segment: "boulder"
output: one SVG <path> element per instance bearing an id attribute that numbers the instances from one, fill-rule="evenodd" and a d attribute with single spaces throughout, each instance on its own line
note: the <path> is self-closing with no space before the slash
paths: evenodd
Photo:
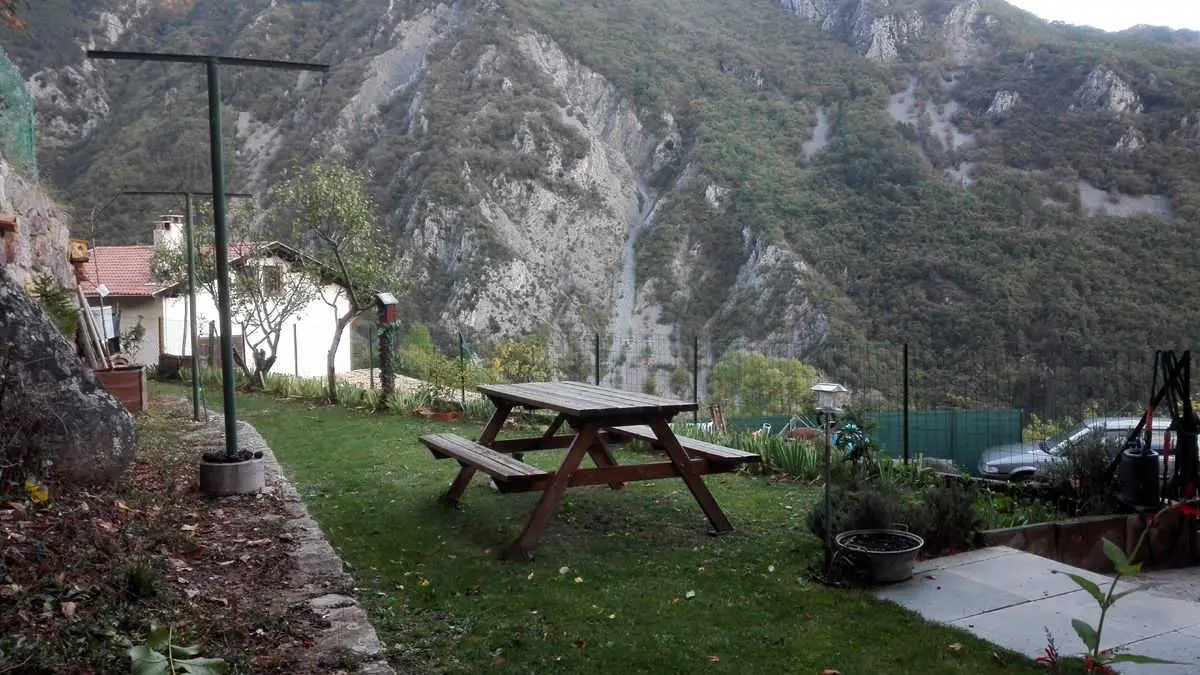
<path id="1" fill-rule="evenodd" d="M 94 484 L 108 481 L 119 475 L 135 454 L 136 434 L 132 417 L 118 401 L 103 389 L 90 369 L 77 356 L 74 349 L 31 296 L 11 278 L 6 268 L 0 265 L 0 430 L 0 462 L 22 462 L 30 469 L 73 484 Z"/>

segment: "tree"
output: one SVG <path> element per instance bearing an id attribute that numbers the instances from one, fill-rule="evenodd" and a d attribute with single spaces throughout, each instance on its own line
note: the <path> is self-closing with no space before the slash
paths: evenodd
<path id="1" fill-rule="evenodd" d="M 398 285 L 390 275 L 390 249 L 375 213 L 375 205 L 366 188 L 367 175 L 337 164 L 319 163 L 299 168 L 275 192 L 274 219 L 290 231 L 306 253 L 330 271 L 327 281 L 338 289 L 335 293 L 321 292 L 322 299 L 339 313 L 327 357 L 328 394 L 331 401 L 336 401 L 335 356 L 346 327 L 374 304 L 374 293 L 389 287 L 395 289 Z"/>
<path id="2" fill-rule="evenodd" d="M 819 373 L 814 367 L 795 359 L 769 357 L 754 351 L 738 351 L 726 356 L 714 367 L 709 384 L 712 399 L 728 401 L 728 410 L 741 414 L 791 413 L 809 406 L 812 397 L 811 388 L 819 379 Z"/>
<path id="3" fill-rule="evenodd" d="M 253 222 L 252 211 L 245 210 L 231 218 L 232 258 L 237 260 L 236 267 L 230 270 L 229 284 L 231 320 L 241 326 L 250 354 L 250 362 L 235 350 L 234 360 L 252 387 L 264 388 L 266 376 L 277 361 L 279 343 L 287 321 L 306 307 L 317 297 L 322 274 L 319 265 L 296 250 L 269 239 L 269 235 L 256 230 L 248 224 Z M 161 280 L 184 284 L 186 289 L 187 275 L 186 247 L 179 245 L 166 245 L 156 249 L 152 263 L 155 276 Z M 198 246 L 196 265 L 196 285 L 217 298 L 217 282 L 215 251 L 213 246 Z M 213 225 L 206 212 L 194 225 L 196 241 L 213 241 Z"/>

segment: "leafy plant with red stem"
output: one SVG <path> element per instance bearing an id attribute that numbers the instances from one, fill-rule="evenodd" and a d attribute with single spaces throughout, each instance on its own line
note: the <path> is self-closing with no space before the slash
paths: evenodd
<path id="1" fill-rule="evenodd" d="M 1100 616 L 1096 627 L 1080 619 L 1072 619 L 1072 626 L 1088 650 L 1082 657 L 1084 673 L 1098 675 L 1115 675 L 1110 664 L 1121 663 L 1164 664 L 1171 662 L 1135 654 L 1116 654 L 1111 650 L 1101 650 L 1102 633 L 1107 613 L 1119 599 L 1142 588 L 1129 589 L 1118 593 L 1115 589 L 1121 578 L 1139 573 L 1141 569 L 1141 563 L 1132 563 L 1121 548 L 1108 539 L 1103 539 L 1104 554 L 1113 564 L 1116 573 L 1106 591 L 1094 582 L 1076 574 L 1067 574 L 1071 579 L 1092 596 L 1100 607 Z M 1137 558 L 1146 542 L 1151 529 L 1156 526 L 1162 516 L 1173 510 L 1186 517 L 1200 519 L 1200 500 L 1194 497 L 1195 485 L 1189 487 L 1185 496 L 1185 501 L 1163 508 L 1152 517 L 1147 527 L 1143 530 L 1133 551 L 1133 559 Z M 1044 656 L 1035 660 L 1051 672 L 1059 673 L 1062 662 L 1051 638 Z"/>

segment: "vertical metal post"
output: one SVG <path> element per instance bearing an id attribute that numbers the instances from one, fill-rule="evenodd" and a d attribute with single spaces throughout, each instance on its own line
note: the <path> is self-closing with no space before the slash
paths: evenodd
<path id="1" fill-rule="evenodd" d="M 193 214 L 192 193 L 185 193 L 185 219 L 189 309 L 189 329 L 191 342 L 193 415 L 195 421 L 200 421 L 200 382 L 198 346 L 198 325 L 196 295 L 195 246 L 193 224 Z"/>
<path id="2" fill-rule="evenodd" d="M 824 505 L 825 535 L 824 558 L 824 570 L 827 578 L 831 573 L 833 547 L 832 530 L 832 515 L 830 486 L 831 480 L 831 448 L 830 429 L 833 423 L 833 417 L 832 413 L 819 412 L 819 416 L 824 430 Z"/>
<path id="3" fill-rule="evenodd" d="M 293 349 L 294 371 L 294 376 L 298 377 L 300 376 L 299 367 L 298 333 L 298 322 L 293 324 Z"/>
<path id="4" fill-rule="evenodd" d="M 466 368 L 466 356 L 465 341 L 461 332 L 458 333 L 459 345 L 460 371 L 460 400 L 463 410 L 465 410 L 465 390 Z"/>
<path id="5" fill-rule="evenodd" d="M 698 388 L 699 377 L 698 358 L 698 352 L 699 348 L 698 335 L 693 337 L 693 361 L 692 365 L 693 375 L 693 402 L 697 404 L 697 409 L 693 411 L 693 422 L 698 422 L 699 413 L 698 412 L 699 395 Z"/>
<path id="6" fill-rule="evenodd" d="M 375 369 L 374 344 L 373 340 L 367 340 L 368 354 L 369 389 L 374 390 L 375 386 L 375 378 L 374 373 Z"/>
<path id="7" fill-rule="evenodd" d="M 903 438 L 903 458 L 905 466 L 909 464 L 910 456 L 909 416 L 910 414 L 909 369 L 909 345 L 906 341 L 903 346 L 903 365 L 902 369 L 903 377 L 903 383 L 902 387 L 903 395 L 903 418 L 902 422 Z"/>
<path id="8" fill-rule="evenodd" d="M 225 447 L 228 458 L 236 455 L 238 450 L 234 367 L 228 260 L 229 239 L 226 218 L 226 201 L 224 191 L 224 183 L 218 57 L 207 58 L 206 65 L 208 92 L 210 139 L 210 153 L 214 207 L 215 250 L 218 299 L 218 310 L 221 332 L 220 339 L 225 431 Z"/>
<path id="9" fill-rule="evenodd" d="M 595 384 L 599 387 L 601 378 L 600 357 L 600 337 L 597 332 L 594 336 L 594 372 Z"/>

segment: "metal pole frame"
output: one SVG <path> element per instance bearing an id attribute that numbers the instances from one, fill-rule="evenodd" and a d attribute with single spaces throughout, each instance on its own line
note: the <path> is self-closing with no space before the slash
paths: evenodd
<path id="1" fill-rule="evenodd" d="M 207 55 L 87 50 L 87 58 L 144 61 L 157 61 L 202 64 L 206 66 L 213 194 L 216 265 L 218 292 L 218 309 L 221 327 L 221 344 L 226 456 L 231 459 L 237 455 L 237 427 L 234 382 L 230 300 L 228 278 L 228 231 L 225 217 L 226 203 L 221 136 L 219 65 L 327 72 L 330 66 L 321 64 L 226 57 Z"/>
<path id="2" fill-rule="evenodd" d="M 212 192 L 169 190 L 123 190 L 117 195 L 142 196 L 183 196 L 185 200 L 185 229 L 187 268 L 190 326 L 189 330 L 192 349 L 192 392 L 194 421 L 201 421 L 200 403 L 201 389 L 197 351 L 198 339 L 198 318 L 196 314 L 195 261 L 196 249 L 195 245 L 193 196 L 212 196 Z M 250 198 L 254 196 L 246 193 L 226 193 L 229 198 Z"/>

